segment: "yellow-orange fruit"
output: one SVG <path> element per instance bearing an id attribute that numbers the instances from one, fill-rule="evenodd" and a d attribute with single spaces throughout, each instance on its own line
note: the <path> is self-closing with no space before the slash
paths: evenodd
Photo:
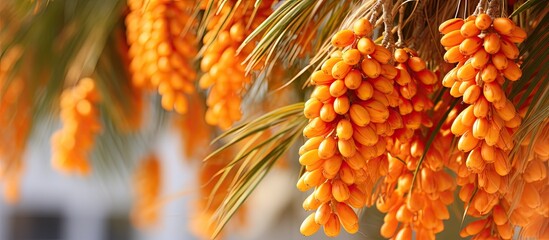
<path id="1" fill-rule="evenodd" d="M 464 55 L 471 55 L 475 53 L 482 45 L 483 44 L 483 40 L 477 36 L 475 36 L 467 38 L 460 43 L 460 52 Z"/>
<path id="2" fill-rule="evenodd" d="M 471 64 L 474 68 L 478 69 L 482 69 L 488 62 L 490 59 L 491 54 L 490 56 L 482 47 L 475 52 L 471 58 Z"/>
<path id="3" fill-rule="evenodd" d="M 490 54 L 494 54 L 498 52 L 499 51 L 501 46 L 501 42 L 499 36 L 495 33 L 487 33 L 485 37 L 484 38 L 484 48 L 486 52 Z"/>
<path id="4" fill-rule="evenodd" d="M 317 224 L 322 225 L 326 224 L 326 223 L 329 219 L 330 215 L 331 217 L 332 212 L 330 204 L 327 202 L 325 202 L 321 204 L 315 213 L 315 215 L 314 219 Z"/>
<path id="5" fill-rule="evenodd" d="M 347 64 L 343 61 L 341 61 L 337 63 L 332 67 L 332 76 L 336 79 L 344 79 L 348 72 L 351 70 L 352 66 L 351 66 Z"/>
<path id="6" fill-rule="evenodd" d="M 329 90 L 329 86 L 321 85 L 316 87 L 315 88 L 310 96 L 313 98 L 315 98 L 322 102 L 325 102 L 332 98 L 332 97 Z"/>
<path id="7" fill-rule="evenodd" d="M 301 146 L 299 150 L 299 154 L 302 155 L 307 152 L 314 149 L 318 148 L 321 142 L 323 141 L 324 137 L 320 136 L 318 137 L 314 137 L 309 139 Z"/>
<path id="8" fill-rule="evenodd" d="M 353 139 L 343 140 L 345 139 L 339 139 L 338 142 L 338 149 L 340 153 L 343 157 L 349 158 L 354 156 L 356 153 L 356 146 Z"/>
<path id="9" fill-rule="evenodd" d="M 506 38 L 515 43 L 520 43 L 524 41 L 526 39 L 527 35 L 527 34 L 524 29 L 521 28 L 517 26 L 517 28 L 516 26 L 508 37 Z"/>
<path id="10" fill-rule="evenodd" d="M 320 111 L 320 115 L 319 116 L 322 121 L 328 122 L 332 122 L 337 117 L 337 113 L 335 111 L 332 103 L 325 103 L 322 107 Z"/>
<path id="11" fill-rule="evenodd" d="M 493 219 L 496 224 L 497 225 L 501 225 L 505 224 L 508 220 L 507 214 L 506 214 L 504 210 L 500 205 L 495 205 L 492 211 L 492 213 Z"/>
<path id="12" fill-rule="evenodd" d="M 523 174 L 523 179 L 524 177 L 525 181 L 529 183 L 539 181 L 546 179 L 547 175 L 547 168 L 542 161 L 538 160 L 534 160 L 529 162 Z"/>
<path id="13" fill-rule="evenodd" d="M 319 71 L 315 71 L 311 76 L 311 84 L 314 85 L 321 85 L 328 84 L 332 83 L 335 79 L 334 78 L 331 74 L 327 74 L 320 70 Z"/>
<path id="14" fill-rule="evenodd" d="M 302 234 L 305 236 L 310 236 L 317 232 L 320 228 L 321 226 L 317 223 L 315 221 L 315 215 L 316 214 L 312 213 L 305 219 L 301 225 L 300 230 L 301 234 Z"/>
<path id="15" fill-rule="evenodd" d="M 492 102 L 492 103 L 498 101 L 504 97 L 504 93 L 499 84 L 494 82 L 488 82 L 490 83 L 485 83 L 483 90 L 483 94 L 487 101 Z"/>
<path id="16" fill-rule="evenodd" d="M 375 51 L 376 47 L 376 44 L 370 38 L 364 37 L 358 41 L 357 46 L 358 51 L 363 55 L 367 55 L 371 54 Z"/>
<path id="17" fill-rule="evenodd" d="M 403 63 L 407 61 L 409 57 L 407 51 L 403 49 L 396 49 L 394 55 L 395 62 L 396 61 L 400 63 Z"/>
<path id="18" fill-rule="evenodd" d="M 393 86 L 393 81 L 381 76 L 376 78 L 370 79 L 370 81 L 372 84 L 375 90 L 379 91 L 379 92 L 384 94 L 388 94 L 392 93 L 394 89 Z M 375 91 L 374 94 L 375 96 Z"/>
<path id="19" fill-rule="evenodd" d="M 350 107 L 350 102 L 348 97 L 346 96 L 339 96 L 341 97 L 337 97 L 334 101 L 333 107 L 335 112 L 341 115 L 343 115 L 347 113 Z"/>
<path id="20" fill-rule="evenodd" d="M 460 138 L 458 142 L 458 149 L 461 151 L 468 152 L 470 151 L 478 145 L 479 141 L 478 139 L 474 137 L 471 131 L 466 131 Z"/>
<path id="21" fill-rule="evenodd" d="M 375 46 L 375 50 L 373 53 L 369 54 L 370 56 L 371 57 L 376 60 L 380 63 L 385 64 L 389 63 L 389 62 L 392 58 L 392 54 L 389 50 L 382 46 L 378 45 Z"/>
<path id="22" fill-rule="evenodd" d="M 498 115 L 505 121 L 509 121 L 514 118 L 517 112 L 513 104 L 510 100 L 507 99 L 503 108 L 498 109 L 498 108 L 495 109 Z"/>
<path id="23" fill-rule="evenodd" d="M 408 65 L 412 71 L 417 72 L 424 70 L 426 68 L 426 64 L 424 60 L 418 57 L 412 57 L 408 59 Z"/>
<path id="24" fill-rule="evenodd" d="M 359 70 L 353 69 L 347 75 L 344 80 L 345 85 L 348 89 L 352 89 L 353 90 L 358 88 L 362 82 L 362 75 Z"/>
<path id="25" fill-rule="evenodd" d="M 473 112 L 476 118 L 485 118 L 488 114 L 488 112 L 490 108 L 490 103 L 486 99 L 485 97 L 481 95 L 475 103 L 473 108 Z"/>
<path id="26" fill-rule="evenodd" d="M 409 73 L 405 64 L 399 64 L 396 68 L 398 71 L 397 78 L 396 76 L 395 80 L 398 84 L 402 86 L 407 84 L 411 82 L 411 78 L 410 73 Z"/>
<path id="27" fill-rule="evenodd" d="M 521 70 L 516 63 L 512 62 L 509 62 L 507 67 L 504 71 L 503 69 L 503 74 L 505 77 L 506 78 L 511 81 L 515 81 L 519 79 L 522 75 L 522 71 Z"/>
<path id="28" fill-rule="evenodd" d="M 341 202 L 336 204 L 335 208 L 341 224 L 346 231 L 352 234 L 357 232 L 359 228 L 358 221 L 358 217 L 351 207 L 350 207 L 345 203 L 341 203 Z"/>
<path id="29" fill-rule="evenodd" d="M 472 104 L 477 101 L 482 91 L 480 87 L 478 85 L 474 84 L 474 85 L 469 86 L 463 95 L 463 101 L 468 104 Z"/>
<path id="30" fill-rule="evenodd" d="M 335 155 L 337 148 L 337 142 L 334 138 L 328 137 L 327 138 L 323 140 L 320 144 L 318 148 L 318 154 L 319 158 L 323 159 L 327 159 L 332 157 Z"/>
<path id="31" fill-rule="evenodd" d="M 496 67 L 493 64 L 489 63 L 484 67 L 480 73 L 480 78 L 485 82 L 491 82 L 495 81 L 498 75 L 499 74 L 500 74 Z"/>
<path id="32" fill-rule="evenodd" d="M 339 202 L 343 202 L 350 198 L 350 194 L 349 189 L 347 185 L 343 181 L 339 179 L 335 179 L 332 184 L 332 194 L 335 200 Z"/>
<path id="33" fill-rule="evenodd" d="M 387 119 L 389 116 L 389 112 L 386 106 L 382 103 L 378 101 L 374 100 L 371 100 L 366 103 L 362 105 L 368 112 L 370 116 L 371 122 L 378 123 L 384 123 Z"/>
<path id="34" fill-rule="evenodd" d="M 499 236 L 503 239 L 512 239 L 513 235 L 513 227 L 510 223 L 506 223 L 502 225 L 496 225 L 498 232 Z"/>
<path id="35" fill-rule="evenodd" d="M 456 73 L 457 75 L 457 69 L 455 68 L 453 68 L 443 77 L 442 84 L 445 87 L 449 88 L 453 86 L 457 79 Z"/>
<path id="36" fill-rule="evenodd" d="M 377 134 L 374 129 L 373 130 L 370 126 L 367 126 L 363 127 L 358 127 L 354 128 L 354 132 L 353 137 L 356 141 L 364 146 L 371 146 L 375 145 L 378 141 L 379 140 L 379 136 Z"/>
<path id="37" fill-rule="evenodd" d="M 306 118 L 311 119 L 319 116 L 320 112 L 320 108 L 321 109 L 323 105 L 319 100 L 315 98 L 312 98 L 306 101 L 304 108 L 304 114 Z"/>
<path id="38" fill-rule="evenodd" d="M 451 47 L 459 45 L 465 38 L 466 37 L 462 36 L 460 30 L 455 30 L 446 34 L 441 38 L 440 42 L 442 46 L 447 47 Z"/>
<path id="39" fill-rule="evenodd" d="M 345 63 L 349 65 L 354 65 L 359 63 L 361 58 L 361 53 L 356 49 L 350 49 L 344 52 L 342 58 Z"/>
<path id="40" fill-rule="evenodd" d="M 368 100 L 373 97 L 374 89 L 370 82 L 364 81 L 363 80 L 359 87 L 355 92 L 358 98 L 362 100 Z"/>
<path id="41" fill-rule="evenodd" d="M 445 54 L 444 55 L 444 61 L 448 62 L 449 63 L 456 63 L 464 59 L 465 57 L 459 50 L 459 46 L 454 46 L 447 50 Z M 498 49 L 499 51 L 499 48 Z"/>
<path id="42" fill-rule="evenodd" d="M 455 19 L 451 19 L 447 20 L 440 25 L 439 28 L 439 32 L 443 34 L 446 34 L 459 29 L 464 25 L 464 20 L 461 18 L 453 18 Z"/>
<path id="43" fill-rule="evenodd" d="M 324 226 L 324 232 L 326 236 L 331 237 L 335 237 L 339 235 L 340 231 L 340 224 L 338 216 L 335 214 L 333 212 Z"/>
<path id="44" fill-rule="evenodd" d="M 503 70 L 507 68 L 509 60 L 501 51 L 493 55 L 491 59 L 494 66 L 499 70 Z"/>
<path id="45" fill-rule="evenodd" d="M 394 79 L 398 74 L 398 69 L 393 66 L 389 64 L 384 64 L 382 65 L 381 66 L 381 75 L 389 79 Z"/>
<path id="46" fill-rule="evenodd" d="M 478 70 L 473 67 L 470 60 L 468 60 L 462 67 L 458 69 L 457 74 L 458 80 L 463 81 L 467 81 L 474 78 L 478 72 Z M 463 92 L 465 91 L 461 91 L 459 92 Z"/>
<path id="47" fill-rule="evenodd" d="M 395 238 L 395 240 L 411 240 L 412 238 L 412 231 L 410 227 L 409 226 L 405 226 L 398 232 Z"/>
<path id="48" fill-rule="evenodd" d="M 369 124 L 370 122 L 370 118 L 369 114 L 365 108 L 358 104 L 352 104 L 349 112 L 350 118 L 353 123 L 358 126 L 363 127 Z"/>
<path id="49" fill-rule="evenodd" d="M 327 59 L 323 64 L 322 63 L 321 69 L 324 73 L 331 76 L 333 66 L 337 63 L 343 60 L 342 58 L 338 57 L 335 57 Z"/>
<path id="50" fill-rule="evenodd" d="M 338 123 L 336 129 L 336 134 L 338 138 L 345 140 L 347 140 L 351 138 L 353 133 L 352 125 L 350 121 L 346 119 L 341 119 Z"/>
<path id="51" fill-rule="evenodd" d="M 365 58 L 362 62 L 361 64 L 362 70 L 369 78 L 374 78 L 378 77 L 381 73 L 381 66 L 379 62 L 373 59 Z"/>
<path id="52" fill-rule="evenodd" d="M 398 223 L 399 223 L 395 218 L 393 214 L 389 213 L 385 217 L 383 225 L 381 226 L 380 233 L 383 237 L 387 238 L 391 238 L 395 233 L 398 227 Z M 386 217 L 390 217 L 389 219 Z"/>
<path id="53" fill-rule="evenodd" d="M 474 22 L 476 27 L 481 30 L 485 30 L 489 28 L 491 26 L 492 22 L 492 20 L 490 16 L 484 13 L 482 13 L 478 15 Z"/>
<path id="54" fill-rule="evenodd" d="M 508 18 L 505 18 L 501 17 L 499 18 L 495 18 L 493 21 L 493 27 L 498 33 L 506 35 L 510 35 L 516 26 L 513 21 Z"/>
<path id="55" fill-rule="evenodd" d="M 483 139 L 487 136 L 490 129 L 490 125 L 489 121 L 485 118 L 478 118 L 475 120 L 475 124 L 474 122 L 472 130 L 473 132 L 473 136 L 478 139 Z"/>
<path id="56" fill-rule="evenodd" d="M 323 166 L 324 171 L 328 173 L 330 175 L 336 175 L 339 170 L 343 161 L 342 157 L 337 155 L 333 157 L 325 160 Z"/>
<path id="57" fill-rule="evenodd" d="M 484 229 L 487 224 L 489 219 L 481 219 L 470 223 L 463 229 L 461 230 L 460 235 L 461 237 L 465 237 L 478 234 L 479 233 Z"/>
<path id="58" fill-rule="evenodd" d="M 352 44 L 355 40 L 355 36 L 352 30 L 341 30 L 334 35 L 331 40 L 332 45 L 339 48 L 343 48 Z"/>
<path id="59" fill-rule="evenodd" d="M 519 55 L 519 50 L 517 46 L 512 42 L 503 38 L 501 40 L 501 51 L 507 58 L 512 59 L 517 59 Z"/>
<path id="60" fill-rule="evenodd" d="M 461 28 L 460 29 L 461 35 L 467 38 L 479 35 L 480 33 L 480 29 L 476 26 L 474 21 L 468 21 L 470 22 L 465 22 Z"/>
<path id="61" fill-rule="evenodd" d="M 372 32 L 373 28 L 372 24 L 365 18 L 362 18 L 354 22 L 353 27 L 353 31 L 355 35 L 360 36 L 364 36 L 368 35 Z"/>
<path id="62" fill-rule="evenodd" d="M 347 92 L 347 88 L 344 82 L 344 80 L 339 79 L 337 80 L 336 80 L 330 84 L 330 89 L 329 87 L 330 95 L 333 97 L 339 97 L 343 95 Z"/>

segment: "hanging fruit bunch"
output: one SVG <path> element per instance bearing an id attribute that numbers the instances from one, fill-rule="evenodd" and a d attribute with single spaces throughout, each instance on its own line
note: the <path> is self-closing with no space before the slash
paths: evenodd
<path id="1" fill-rule="evenodd" d="M 160 160 L 154 155 L 150 155 L 139 163 L 133 174 L 133 186 L 134 202 L 131 213 L 131 220 L 133 225 L 140 228 L 150 228 L 158 224 L 160 213 L 160 204 L 161 206 L 160 198 L 162 191 L 162 166 Z"/>
<path id="2" fill-rule="evenodd" d="M 8 51 L 4 57 L 0 60 L 0 86 L 5 87 L 0 95 L 0 132 L 3 132 L 0 136 L 0 180 L 4 187 L 3 192 L 4 199 L 9 203 L 17 203 L 20 197 L 20 184 L 24 169 L 24 163 L 23 158 L 26 145 L 26 139 L 30 133 L 31 121 L 31 109 L 29 103 L 31 99 L 24 77 L 27 76 L 18 76 L 11 80 L 9 70 L 15 67 L 17 61 L 21 56 L 23 50 L 19 47 L 14 47 Z"/>
<path id="3" fill-rule="evenodd" d="M 101 129 L 101 124 L 99 121 L 99 113 L 97 105 L 100 99 L 96 84 L 92 78 L 82 78 L 75 87 L 66 89 L 61 96 L 60 103 L 61 112 L 60 114 L 63 127 L 53 134 L 51 141 L 52 143 L 52 165 L 61 172 L 72 173 L 87 175 L 91 173 L 91 165 L 88 159 L 88 155 L 94 144 L 96 136 Z"/>
<path id="4" fill-rule="evenodd" d="M 254 46 L 250 45 L 238 52 L 237 51 L 244 40 L 257 26 L 263 22 L 272 11 L 272 6 L 276 1 L 272 0 L 262 1 L 257 8 L 250 2 L 232 1 L 221 1 L 217 0 L 210 2 L 215 10 L 209 18 L 206 33 L 203 40 L 205 46 L 203 57 L 200 63 L 200 70 L 205 73 L 201 77 L 199 83 L 200 88 L 209 90 L 206 102 L 208 106 L 205 117 L 207 123 L 225 130 L 231 127 L 233 123 L 241 119 L 242 115 L 240 108 L 243 96 L 252 82 L 252 76 L 246 72 L 243 62 Z M 206 8 L 208 4 L 203 4 L 202 8 Z"/>
<path id="5" fill-rule="evenodd" d="M 321 69 L 314 72 L 311 77 L 311 83 L 315 88 L 309 100 L 305 103 L 304 114 L 310 121 L 303 131 L 304 136 L 310 139 L 300 148 L 299 161 L 307 170 L 298 181 L 297 186 L 301 191 L 315 189 L 303 204 L 304 210 L 314 210 L 304 221 L 301 227 L 301 233 L 307 236 L 314 234 L 323 225 L 325 235 L 333 237 L 338 235 L 342 226 L 348 233 L 356 233 L 358 229 L 358 217 L 354 209 L 362 208 L 368 203 L 366 196 L 373 183 L 365 171 L 372 171 L 385 161 L 382 156 L 385 152 L 386 144 L 384 136 L 391 135 L 397 126 L 391 126 L 389 106 L 398 106 L 398 93 L 393 87 L 396 69 L 390 64 L 391 54 L 385 47 L 375 44 L 371 38 L 372 24 L 366 19 L 360 19 L 354 23 L 353 30 L 341 30 L 334 35 L 331 41 L 332 45 L 343 50 L 337 50 L 322 64 Z"/>
<path id="6" fill-rule="evenodd" d="M 513 165 L 520 161 L 511 161 L 509 155 L 515 144 L 512 136 L 521 123 L 521 117 L 517 112 L 513 102 L 506 97 L 507 94 L 503 86 L 508 81 L 512 82 L 520 79 L 522 72 L 518 63 L 519 51 L 515 43 L 521 43 L 526 37 L 526 32 L 508 18 L 491 15 L 484 12 L 480 8 L 480 14 L 463 19 L 458 18 L 448 20 L 440 25 L 439 30 L 444 35 L 440 41 L 447 51 L 444 56 L 444 60 L 450 63 L 457 63 L 457 66 L 446 75 L 442 83 L 446 87 L 450 88 L 450 94 L 454 97 L 463 99 L 464 108 L 454 121 L 451 128 L 452 133 L 460 138 L 456 147 L 467 154 L 464 164 L 468 169 L 458 176 L 467 180 L 458 181 L 462 187 L 461 199 L 470 205 L 466 214 L 476 217 L 487 217 L 473 222 L 465 227 L 461 233 L 462 237 L 473 235 L 482 238 L 492 236 L 503 239 L 512 239 L 514 230 L 513 224 L 504 216 L 509 207 L 502 204 L 502 199 L 508 191 L 512 191 L 509 184 Z"/>
<path id="7" fill-rule="evenodd" d="M 187 96 L 195 91 L 194 82 L 197 74 L 190 63 L 196 54 L 196 35 L 192 30 L 194 20 L 191 16 L 194 2 L 189 0 L 183 1 L 159 0 L 150 1 L 144 0 L 129 0 L 128 4 L 131 12 L 126 16 L 127 40 L 130 47 L 129 54 L 131 59 L 130 68 L 134 85 L 140 88 L 158 91 L 162 98 L 162 107 L 169 111 L 174 110 L 182 115 L 188 111 L 188 101 Z"/>

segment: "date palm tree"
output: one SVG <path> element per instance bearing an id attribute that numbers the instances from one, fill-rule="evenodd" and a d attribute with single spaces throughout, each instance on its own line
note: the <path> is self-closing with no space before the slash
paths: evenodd
<path id="1" fill-rule="evenodd" d="M 354 234 L 370 214 L 384 214 L 383 222 L 365 229 L 378 237 L 399 239 L 471 236 L 476 239 L 549 238 L 548 182 L 549 116 L 548 44 L 549 10 L 541 0 L 415 1 L 389 0 L 120 0 L 27 1 L 5 0 L 0 5 L 0 159 L 5 200 L 17 202 L 20 177 L 25 171 L 22 155 L 30 138 L 42 136 L 35 126 L 42 123 L 56 130 L 51 138 L 53 167 L 62 173 L 82 175 L 111 173 L 115 165 L 135 170 L 136 207 L 132 215 L 137 226 L 145 226 L 157 219 L 156 206 L 162 199 L 158 192 L 161 160 L 149 155 L 151 138 L 163 128 L 176 128 L 184 139 L 185 158 L 204 160 L 198 174 L 204 198 L 199 207 L 205 209 L 198 230 L 205 238 L 217 237 L 272 168 L 287 167 L 294 170 L 298 189 L 310 194 L 302 204 L 308 214 L 300 228 L 302 235 L 311 235 L 322 229 L 327 236 L 338 236 L 342 230 Z"/>

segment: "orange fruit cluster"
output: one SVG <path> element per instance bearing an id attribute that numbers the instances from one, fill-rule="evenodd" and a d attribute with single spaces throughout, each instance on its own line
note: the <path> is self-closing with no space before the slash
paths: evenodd
<path id="1" fill-rule="evenodd" d="M 549 223 L 549 204 L 545 201 L 549 196 L 549 187 L 547 183 L 547 179 L 549 154 L 549 120 L 545 119 L 541 124 L 540 131 L 532 137 L 532 133 L 521 142 L 519 147 L 512 160 L 512 169 L 510 176 L 514 177 L 510 183 L 509 191 L 505 194 L 501 204 L 503 209 L 508 217 L 508 222 L 500 221 L 502 223 L 509 225 L 522 227 L 521 236 L 526 237 L 542 239 L 549 238 L 549 231 L 547 227 Z M 531 98 L 519 109 L 519 114 L 524 117 L 532 100 Z M 495 209 L 494 211 L 494 220 L 495 218 Z M 532 152 L 529 151 L 531 147 Z"/>
<path id="2" fill-rule="evenodd" d="M 205 121 L 203 117 L 205 112 L 205 106 L 201 100 L 199 95 L 196 93 L 189 96 L 189 105 L 190 107 L 188 113 L 182 116 L 177 116 L 174 122 L 175 126 L 179 129 L 181 134 L 183 147 L 182 148 L 186 160 L 197 159 L 195 160 L 202 159 L 208 154 L 209 148 L 203 146 L 210 145 L 212 133 L 212 129 Z"/>
<path id="3" fill-rule="evenodd" d="M 162 107 L 169 111 L 173 110 L 182 114 L 187 112 L 188 106 L 186 95 L 195 92 L 194 81 L 197 75 L 190 63 L 196 54 L 196 37 L 192 31 L 185 30 L 193 24 L 192 11 L 194 5 L 193 1 L 157 0 L 129 0 L 128 4 L 131 11 L 126 17 L 127 35 L 127 41 L 130 46 L 129 55 L 131 59 L 130 68 L 132 75 L 133 84 L 139 87 L 157 90 L 162 97 Z"/>
<path id="4" fill-rule="evenodd" d="M 201 71 L 205 74 L 200 78 L 199 85 L 202 89 L 210 89 L 207 100 L 206 122 L 211 125 L 217 126 L 225 130 L 231 127 L 233 123 L 241 119 L 242 115 L 240 108 L 242 101 L 242 97 L 252 82 L 252 77 L 246 74 L 245 65 L 242 64 L 245 58 L 255 46 L 251 42 L 238 54 L 237 50 L 248 35 L 267 18 L 272 11 L 273 0 L 266 1 L 262 1 L 256 10 L 251 2 L 242 2 L 236 7 L 236 1 L 225 1 L 218 14 L 213 16 L 207 27 L 208 31 L 203 39 L 206 48 L 200 64 Z M 215 1 L 213 9 L 217 9 L 222 1 Z M 229 17 L 228 23 L 224 20 Z"/>
<path id="5" fill-rule="evenodd" d="M 450 63 L 459 63 L 444 78 L 442 82 L 443 86 L 450 88 L 450 94 L 456 98 L 461 97 L 466 106 L 452 123 L 451 132 L 460 138 L 456 147 L 461 151 L 468 153 L 466 160 L 458 169 L 459 183 L 463 186 L 460 193 L 460 199 L 471 204 L 467 214 L 477 217 L 491 214 L 491 217 L 473 222 L 461 232 L 462 237 L 476 235 L 475 238 L 484 239 L 483 231 L 487 231 L 489 236 L 497 227 L 498 238 L 509 239 L 513 236 L 513 227 L 509 224 L 490 220 L 493 215 L 492 209 L 500 203 L 500 199 L 509 189 L 509 173 L 513 170 L 509 154 L 514 145 L 512 136 L 521 123 L 521 118 L 517 112 L 512 101 L 508 99 L 502 86 L 506 80 L 517 81 L 522 75 L 519 65 L 515 61 L 519 55 L 519 50 L 515 44 L 523 41 L 526 37 L 526 32 L 516 25 L 508 18 L 492 18 L 486 14 L 482 13 L 477 16 L 471 16 L 466 19 L 457 18 L 448 20 L 440 25 L 439 30 L 443 35 L 441 43 L 447 51 L 444 56 L 444 60 Z M 483 228 L 478 227 L 479 221 L 483 223 Z M 473 190 L 478 189 L 473 198 Z M 484 226 L 492 226 L 483 230 Z"/>
<path id="6" fill-rule="evenodd" d="M 367 195 L 373 187 L 374 183 L 383 173 L 383 166 L 387 164 L 385 137 L 392 135 L 396 129 L 402 127 L 402 120 L 399 113 L 389 109 L 399 105 L 399 94 L 394 85 L 397 70 L 390 62 L 392 55 L 387 49 L 374 43 L 370 37 L 372 26 L 366 18 L 355 21 L 352 30 L 341 30 L 334 35 L 331 40 L 332 45 L 343 50 L 336 51 L 322 64 L 321 69 L 314 72 L 311 76 L 311 83 L 315 88 L 309 100 L 305 103 L 304 114 L 310 121 L 302 133 L 309 139 L 300 149 L 300 162 L 307 170 L 298 181 L 297 186 L 302 192 L 314 188 L 313 192 L 303 203 L 304 209 L 315 211 L 306 218 L 301 227 L 301 233 L 307 236 L 314 234 L 322 225 L 327 236 L 337 236 L 342 226 L 348 233 L 356 233 L 358 229 L 358 217 L 354 210 L 372 204 Z"/>
<path id="7" fill-rule="evenodd" d="M 228 189 L 231 188 L 232 180 L 235 176 L 235 171 L 230 171 L 227 177 L 220 182 L 221 174 L 218 173 L 226 168 L 228 159 L 234 158 L 231 148 L 221 152 L 204 163 L 200 168 L 198 174 L 198 199 L 196 199 L 194 216 L 191 218 L 190 227 L 193 234 L 201 239 L 211 239 L 218 225 L 212 220 L 216 218 L 217 210 L 223 203 L 227 199 Z M 245 224 L 246 220 L 246 204 L 244 203 L 237 211 L 235 217 L 239 221 L 235 223 Z M 237 168 L 241 166 L 239 163 L 233 166 Z M 219 235 L 223 236 L 223 231 Z"/>
<path id="8" fill-rule="evenodd" d="M 443 220 L 449 219 L 449 214 L 447 206 L 453 202 L 453 193 L 456 187 L 455 182 L 449 174 L 444 171 L 444 166 L 448 164 L 448 160 L 443 160 L 443 156 L 450 156 L 448 147 L 451 143 L 453 135 L 443 130 L 450 127 L 448 122 L 437 135 L 428 152 L 424 154 L 425 142 L 424 138 L 419 131 L 414 132 L 410 141 L 393 146 L 393 149 L 389 149 L 387 174 L 384 179 L 384 186 L 375 206 L 382 212 L 386 214 L 380 232 L 383 237 L 398 239 L 412 239 L 412 232 L 415 232 L 417 239 L 435 239 L 435 235 L 444 229 Z M 426 156 L 417 174 L 417 179 L 413 183 L 413 174 L 416 169 L 422 155 Z M 435 113 L 447 111 L 442 106 L 438 106 Z M 435 122 L 441 116 L 434 116 Z M 413 191 L 410 189 L 414 183 Z"/>
<path id="9" fill-rule="evenodd" d="M 154 155 L 151 155 L 139 163 L 133 175 L 133 181 L 134 203 L 131 212 L 131 220 L 134 226 L 141 228 L 146 228 L 151 227 L 157 223 L 159 218 L 159 214 L 160 198 L 162 190 L 162 172 L 160 160 Z"/>
<path id="10" fill-rule="evenodd" d="M 82 78 L 75 87 L 65 89 L 61 95 L 60 104 L 61 111 L 60 116 L 62 127 L 52 135 L 51 141 L 52 145 L 52 164 L 54 168 L 62 172 L 75 173 L 85 175 L 89 174 L 91 170 L 91 166 L 88 160 L 88 153 L 93 147 L 96 136 L 101 129 L 98 107 L 97 105 L 100 99 L 99 93 L 95 82 L 90 78 Z"/>
<path id="11" fill-rule="evenodd" d="M 9 72 L 20 58 L 23 50 L 19 47 L 13 47 L 0 58 L 0 151 L 0 180 L 4 183 L 3 193 L 4 199 L 9 203 L 14 203 L 18 201 L 20 197 L 19 187 L 20 183 L 20 179 L 24 170 L 23 154 L 26 146 L 27 138 L 30 132 L 32 114 L 31 109 L 31 97 L 25 83 L 23 74 L 19 74 L 10 79 Z"/>

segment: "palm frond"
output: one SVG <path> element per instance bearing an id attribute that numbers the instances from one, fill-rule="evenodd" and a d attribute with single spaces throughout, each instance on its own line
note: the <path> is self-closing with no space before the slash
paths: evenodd
<path id="1" fill-rule="evenodd" d="M 298 103 L 274 110 L 256 119 L 230 129 L 215 140 L 230 139 L 228 142 L 219 148 L 206 158 L 205 161 L 222 152 L 238 145 L 240 149 L 233 159 L 226 164 L 225 168 L 215 175 L 220 176 L 218 181 L 211 194 L 215 195 L 216 191 L 221 191 L 220 187 L 223 181 L 232 181 L 228 189 L 222 189 L 229 193 L 218 209 L 217 208 L 211 222 L 215 225 L 215 230 L 212 237 L 216 237 L 238 209 L 266 175 L 277 160 L 286 153 L 301 134 L 302 130 L 307 123 L 306 119 L 302 116 L 303 103 Z M 236 174 L 232 180 L 227 178 L 232 171 L 236 171 Z"/>
<path id="2" fill-rule="evenodd" d="M 512 85 L 509 98 L 519 98 L 516 104 L 517 108 L 523 107 L 529 97 L 536 100 L 528 105 L 526 114 L 520 127 L 515 134 L 515 138 L 519 143 L 525 140 L 528 135 L 539 130 L 543 125 L 541 124 L 545 119 L 549 118 L 549 81 L 547 81 L 549 74 L 549 47 L 546 45 L 549 40 L 549 34 L 546 30 L 549 26 L 549 14 L 545 14 L 543 18 L 526 41 L 521 46 L 521 53 L 525 55 L 522 67 L 523 74 L 521 79 Z M 512 152 L 515 152 L 520 145 L 517 144 Z"/>

